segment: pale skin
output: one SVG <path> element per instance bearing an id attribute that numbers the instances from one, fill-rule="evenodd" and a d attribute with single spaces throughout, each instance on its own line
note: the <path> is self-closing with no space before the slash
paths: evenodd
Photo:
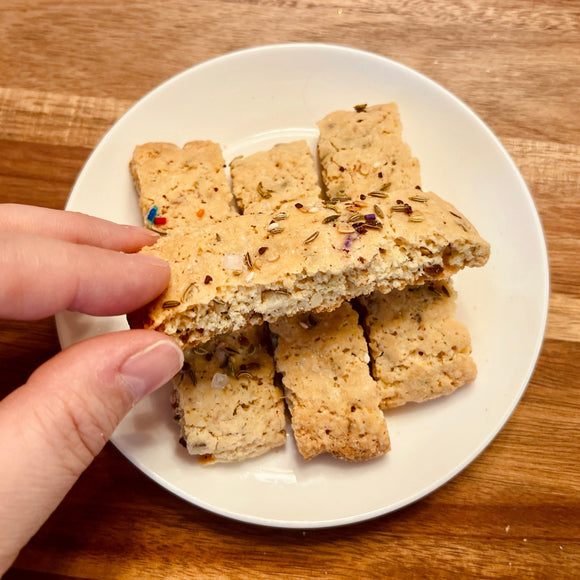
<path id="1" fill-rule="evenodd" d="M 37 369 L 23 386 L 14 390 L 0 402 L 0 576 L 8 569 L 22 548 L 46 520 L 107 441 L 120 421 L 137 401 L 169 380 L 182 367 L 183 355 L 176 343 L 160 333 L 143 330 L 127 330 L 86 340 L 64 350 Z M 119 225 L 80 214 L 4 203 L 0 207 L 0 306 L 0 319 L 37 320 L 64 310 L 71 310 L 96 315 L 117 315 L 136 310 L 161 293 L 169 282 L 169 265 L 161 260 L 134 252 L 155 242 L 156 235 L 142 228 Z"/>

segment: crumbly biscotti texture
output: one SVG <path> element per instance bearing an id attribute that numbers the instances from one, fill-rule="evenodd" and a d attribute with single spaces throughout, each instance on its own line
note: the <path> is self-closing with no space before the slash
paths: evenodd
<path id="1" fill-rule="evenodd" d="M 347 460 L 369 459 L 384 454 L 390 447 L 388 432 L 383 414 L 379 410 L 378 386 L 370 374 L 367 346 L 356 314 L 346 302 L 338 310 L 311 315 L 303 315 L 275 323 L 271 327 L 279 336 L 275 359 L 277 369 L 281 374 L 298 450 L 307 459 L 328 452 Z M 277 146 L 246 158 L 238 158 L 232 166 L 232 184 L 234 193 L 238 192 L 238 204 L 244 206 L 244 213 L 259 213 L 271 208 L 270 199 L 276 196 L 274 209 L 279 209 L 291 203 L 300 202 L 304 208 L 322 208 L 323 202 L 317 182 L 317 173 L 309 148 L 305 141 Z M 256 195 L 265 174 L 270 177 L 271 196 Z M 278 189 L 277 184 L 285 184 Z"/>
<path id="2" fill-rule="evenodd" d="M 392 103 L 361 108 L 351 111 L 337 111 L 328 115 L 318 123 L 320 134 L 318 145 L 318 151 L 326 196 L 330 199 L 345 198 L 356 200 L 372 191 L 387 192 L 421 185 L 420 166 L 418 160 L 412 156 L 410 148 L 402 139 L 402 127 L 397 105 Z"/>
<path id="3" fill-rule="evenodd" d="M 315 208 L 310 212 L 290 204 L 284 212 L 283 219 L 275 213 L 249 214 L 231 217 L 193 232 L 187 229 L 177 230 L 141 252 L 167 259 L 171 265 L 171 278 L 168 288 L 150 307 L 137 325 L 162 331 L 184 344 L 197 345 L 216 335 L 232 332 L 248 326 L 308 311 L 332 310 L 346 300 L 378 290 L 385 292 L 434 278 L 447 278 L 465 266 L 483 266 L 489 257 L 489 246 L 465 217 L 453 206 L 432 193 L 413 189 L 400 190 L 386 197 L 373 197 L 369 208 L 352 207 L 352 202 L 339 202 L 332 208 Z"/>
<path id="4" fill-rule="evenodd" d="M 458 388 L 473 381 L 477 373 L 476 366 L 471 356 L 471 340 L 467 328 L 455 318 L 456 304 L 456 293 L 450 280 L 430 282 L 422 286 L 393 291 L 387 295 L 376 292 L 360 299 L 362 324 L 365 328 L 371 355 L 373 375 L 378 381 L 381 399 L 381 408 L 386 409 L 403 405 L 409 402 L 421 402 L 454 392 Z"/>
<path id="5" fill-rule="evenodd" d="M 228 337 L 218 337 L 200 347 L 195 352 L 188 349 L 185 369 L 173 380 L 175 416 L 179 421 L 183 441 L 191 454 L 201 455 L 204 463 L 236 461 L 259 455 L 285 443 L 285 408 L 281 389 L 274 384 L 274 363 L 262 331 L 249 329 Z M 167 218 L 166 224 L 153 226 L 171 237 L 178 224 L 192 232 L 228 215 L 236 215 L 220 146 L 207 140 L 187 143 L 183 148 L 163 143 L 149 143 L 137 147 L 130 165 L 145 223 L 152 207 L 157 206 L 160 215 Z"/>
<path id="6" fill-rule="evenodd" d="M 390 442 L 384 415 L 379 408 L 380 398 L 376 382 L 370 377 L 368 367 L 369 357 L 366 342 L 358 322 L 358 314 L 346 303 L 333 312 L 320 314 L 305 314 L 271 324 L 271 330 L 276 336 L 275 360 L 277 369 L 282 375 L 287 401 L 292 417 L 292 425 L 298 450 L 306 460 L 323 453 L 329 453 L 336 457 L 352 461 L 366 460 L 383 455 L 390 449 Z"/>
<path id="7" fill-rule="evenodd" d="M 206 344 L 186 351 L 186 365 L 176 380 L 173 395 L 176 419 L 181 427 L 183 439 L 190 454 L 201 455 L 202 462 L 209 463 L 238 461 L 260 455 L 286 442 L 286 420 L 282 389 L 274 385 L 274 363 L 266 344 L 268 340 L 262 327 L 254 327 L 233 335 L 221 336 Z"/>
<path id="8" fill-rule="evenodd" d="M 130 165 L 130 170 L 139 198 L 140 209 L 146 225 L 165 234 L 178 229 L 196 229 L 203 226 L 209 221 L 219 220 L 235 212 L 234 206 L 225 170 L 225 163 L 220 146 L 210 141 L 191 141 L 182 148 L 170 143 L 147 143 L 136 147 Z M 161 218 L 161 223 L 154 223 L 154 217 Z M 154 212 L 148 220 L 151 210 Z"/>

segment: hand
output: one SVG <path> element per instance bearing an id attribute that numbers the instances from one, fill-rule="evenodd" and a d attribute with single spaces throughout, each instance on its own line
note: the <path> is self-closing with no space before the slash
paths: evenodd
<path id="1" fill-rule="evenodd" d="M 139 399 L 168 381 L 181 367 L 183 360 L 181 349 L 169 338 L 153 331 L 129 330 L 85 340 L 63 351 L 36 370 L 25 384 L 0 401 L 0 575 L 10 566 L 20 550 L 48 517 L 109 438 L 122 418 Z M 137 309 L 162 292 L 169 280 L 169 265 L 160 259 L 132 252 L 155 242 L 156 234 L 142 228 L 118 225 L 81 214 L 7 204 L 0 206 L 0 318 L 31 320 L 49 316 L 66 309 L 97 315 L 117 315 Z"/>

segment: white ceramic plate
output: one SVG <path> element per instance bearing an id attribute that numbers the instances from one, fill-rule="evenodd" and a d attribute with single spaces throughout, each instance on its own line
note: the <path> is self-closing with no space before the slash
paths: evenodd
<path id="1" fill-rule="evenodd" d="M 507 420 L 525 390 L 541 346 L 546 321 L 549 289 L 547 254 L 540 221 L 526 185 L 506 151 L 484 123 L 460 101 L 436 83 L 399 64 L 379 56 L 343 47 L 314 44 L 294 44 L 262 47 L 230 54 L 194 67 L 163 84 L 140 101 L 119 120 L 91 155 L 73 190 L 67 208 L 125 223 L 141 224 L 140 216 L 128 169 L 134 145 L 149 141 L 169 141 L 181 144 L 194 139 L 211 139 L 223 145 L 226 160 L 285 141 L 303 138 L 316 143 L 316 121 L 332 111 L 363 103 L 374 104 L 395 101 L 400 106 L 405 138 L 421 162 L 423 184 L 458 206 L 491 244 L 492 256 L 486 267 L 457 274 L 458 315 L 470 328 L 479 375 L 476 381 L 448 397 L 425 404 L 407 406 L 387 413 L 393 451 L 375 461 L 353 465 L 323 456 L 307 463 L 300 458 L 290 437 L 284 449 L 240 464 L 202 467 L 177 443 L 178 433 L 171 416 L 167 387 L 142 401 L 114 432 L 113 443 L 140 469 L 163 486 L 192 503 L 231 518 L 270 526 L 307 528 L 340 525 L 375 517 L 409 504 L 436 489 L 464 468 L 486 447 Z M 90 336 L 127 327 L 124 318 L 97 318 L 66 312 L 56 318 L 62 347 Z"/>

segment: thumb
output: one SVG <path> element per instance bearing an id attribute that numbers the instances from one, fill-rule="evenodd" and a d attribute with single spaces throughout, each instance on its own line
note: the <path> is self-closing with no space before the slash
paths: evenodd
<path id="1" fill-rule="evenodd" d="M 183 355 L 177 344 L 167 337 L 153 331 L 131 330 L 101 336 L 79 343 L 63 351 L 35 371 L 25 385 L 10 394 L 0 404 L 0 514 L 0 575 L 11 563 L 20 549 L 45 521 L 112 434 L 119 422 L 139 399 L 167 382 L 182 367 Z"/>

